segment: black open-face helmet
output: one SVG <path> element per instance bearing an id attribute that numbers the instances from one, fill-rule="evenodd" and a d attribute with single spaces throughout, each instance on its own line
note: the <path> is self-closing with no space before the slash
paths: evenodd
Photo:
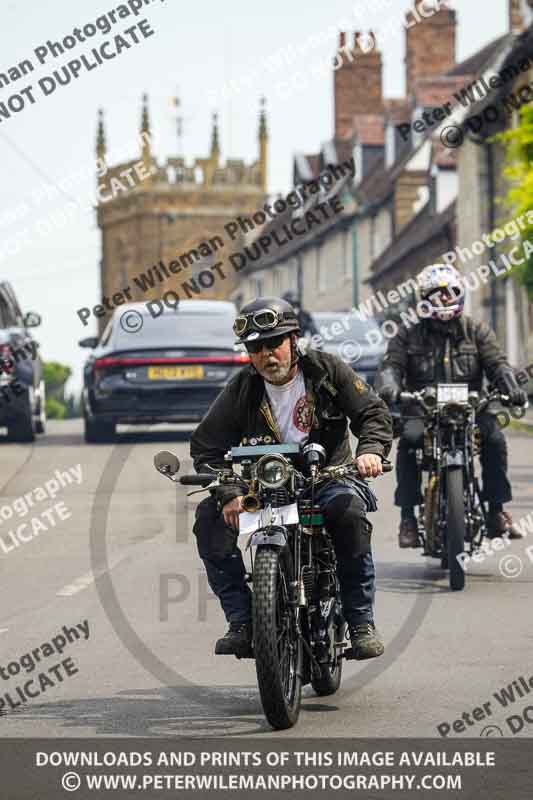
<path id="1" fill-rule="evenodd" d="M 283 299 L 276 297 L 259 297 L 243 306 L 236 318 L 233 328 L 234 332 L 238 338 L 236 343 L 256 342 L 299 331 L 299 323 L 297 315 L 293 307 Z"/>

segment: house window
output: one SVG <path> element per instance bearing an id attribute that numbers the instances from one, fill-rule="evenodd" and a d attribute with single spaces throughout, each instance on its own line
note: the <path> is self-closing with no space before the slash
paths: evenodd
<path id="1" fill-rule="evenodd" d="M 326 282 L 325 266 L 322 251 L 322 247 L 316 247 L 316 262 L 317 276 L 316 281 L 317 289 L 319 293 L 324 293 L 327 287 Z"/>
<path id="2" fill-rule="evenodd" d="M 370 225 L 370 253 L 372 262 L 377 256 L 377 230 L 376 217 L 372 215 Z"/>
<path id="3" fill-rule="evenodd" d="M 416 132 L 412 126 L 411 131 L 411 137 L 413 150 L 417 149 L 423 141 L 425 137 L 425 132 Z M 426 109 L 419 107 L 414 110 L 413 115 L 411 122 L 414 124 L 416 120 L 420 120 L 424 111 L 431 109 Z"/>
<path id="4" fill-rule="evenodd" d="M 349 238 L 351 234 L 351 229 L 346 229 L 342 235 L 342 248 L 343 270 L 343 274 L 346 279 L 351 278 L 352 274 L 352 265 L 351 261 L 350 256 Z"/>
<path id="5" fill-rule="evenodd" d="M 391 167 L 394 164 L 396 155 L 395 152 L 396 128 L 389 120 L 385 130 L 385 165 L 387 169 Z"/>
<path id="6" fill-rule="evenodd" d="M 288 268 L 285 263 L 280 269 L 279 278 L 279 289 L 280 295 L 284 291 L 288 284 L 289 279 Z"/>
<path id="7" fill-rule="evenodd" d="M 357 143 L 353 149 L 353 155 L 355 171 L 354 180 L 356 184 L 362 181 L 363 175 L 363 150 L 361 144 Z"/>

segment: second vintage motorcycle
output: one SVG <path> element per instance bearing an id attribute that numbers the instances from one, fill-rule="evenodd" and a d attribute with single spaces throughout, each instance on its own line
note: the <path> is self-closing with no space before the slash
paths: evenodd
<path id="1" fill-rule="evenodd" d="M 475 457 L 480 453 L 480 431 L 475 419 L 494 402 L 508 403 L 509 398 L 495 391 L 481 397 L 479 393 L 469 391 L 468 384 L 440 384 L 426 388 L 420 392 L 401 392 L 400 407 L 410 408 L 413 404 L 421 409 L 424 428 L 423 446 L 416 451 L 417 465 L 421 480 L 423 501 L 419 508 L 418 527 L 424 555 L 440 559 L 442 567 L 449 571 L 449 585 L 452 590 L 462 590 L 465 585 L 465 573 L 462 566 L 462 559 L 465 554 L 471 555 L 482 548 L 484 539 L 487 535 L 487 511 L 481 497 L 481 491 L 475 468 Z M 402 421 L 409 418 L 405 413 L 400 416 Z"/>

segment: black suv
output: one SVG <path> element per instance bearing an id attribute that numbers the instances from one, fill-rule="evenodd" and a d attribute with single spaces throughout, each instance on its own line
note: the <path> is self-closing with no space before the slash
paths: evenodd
<path id="1" fill-rule="evenodd" d="M 16 297 L 9 282 L 0 282 L 0 426 L 7 426 L 9 438 L 13 441 L 30 442 L 34 440 L 36 433 L 45 433 L 45 393 L 42 364 L 38 349 L 39 345 L 27 329 L 41 325 L 41 316 L 32 312 L 23 315 Z"/>

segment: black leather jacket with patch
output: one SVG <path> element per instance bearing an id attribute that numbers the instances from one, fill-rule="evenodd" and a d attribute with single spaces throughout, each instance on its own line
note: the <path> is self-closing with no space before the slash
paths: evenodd
<path id="1" fill-rule="evenodd" d="M 354 370 L 335 355 L 308 348 L 305 355 L 301 355 L 299 362 L 304 375 L 311 425 L 308 441 L 319 443 L 325 448 L 328 466 L 350 462 L 352 458 L 348 427 L 358 439 L 357 456 L 367 453 L 373 453 L 386 458 L 390 450 L 392 439 L 392 422 L 387 406 Z M 224 455 L 231 447 L 247 444 L 271 444 L 282 440 L 265 391 L 263 379 L 251 365 L 242 368 L 228 383 L 211 407 L 191 438 L 191 454 L 196 472 L 205 471 L 206 464 L 216 468 L 224 467 Z M 217 498 L 224 503 L 242 493 L 240 488 L 225 487 L 217 491 Z"/>

